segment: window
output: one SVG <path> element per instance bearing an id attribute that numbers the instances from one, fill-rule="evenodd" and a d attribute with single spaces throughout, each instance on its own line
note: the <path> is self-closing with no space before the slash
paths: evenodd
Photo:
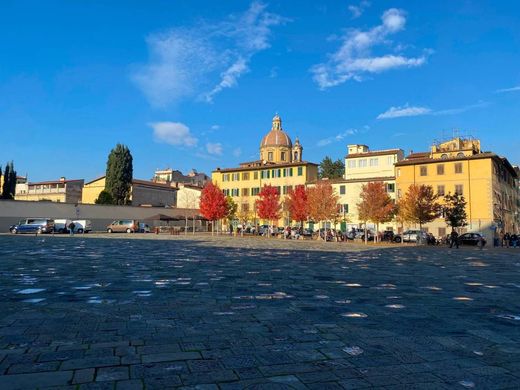
<path id="1" fill-rule="evenodd" d="M 289 176 L 292 177 L 293 175 L 293 168 L 289 168 Z"/>
<path id="2" fill-rule="evenodd" d="M 463 167 L 462 163 L 455 163 L 455 173 L 457 174 L 461 174 L 463 171 Z"/>
<path id="3" fill-rule="evenodd" d="M 361 167 L 366 167 L 367 165 L 367 161 L 366 159 L 362 159 L 360 161 L 359 159 L 359 163 L 358 166 Z"/>
<path id="4" fill-rule="evenodd" d="M 446 236 L 446 228 L 442 227 L 441 227 L 439 228 L 438 229 L 438 237 L 441 238 Z"/>
<path id="5" fill-rule="evenodd" d="M 222 177 L 223 182 L 229 181 L 229 174 L 224 174 Z"/>
<path id="6" fill-rule="evenodd" d="M 273 161 L 273 152 L 268 152 L 268 161 Z"/>
<path id="7" fill-rule="evenodd" d="M 232 176 L 232 181 L 239 181 L 240 179 L 240 173 L 233 173 Z"/>
<path id="8" fill-rule="evenodd" d="M 427 176 L 427 166 L 421 166 L 420 169 L 420 176 Z"/>
<path id="9" fill-rule="evenodd" d="M 442 154 L 441 157 L 441 159 L 447 159 L 448 157 L 448 155 L 446 154 Z"/>
<path id="10" fill-rule="evenodd" d="M 251 188 L 251 195 L 253 196 L 257 196 L 259 193 L 260 192 L 260 188 L 258 187 L 253 187 L 255 188 Z"/>
<path id="11" fill-rule="evenodd" d="M 270 177 L 270 171 L 268 170 L 264 170 L 262 171 L 261 172 L 261 179 L 269 179 Z"/>
<path id="12" fill-rule="evenodd" d="M 440 196 L 444 196 L 445 194 L 445 186 L 443 185 L 438 185 L 437 188 L 437 194 Z"/>
<path id="13" fill-rule="evenodd" d="M 356 161 L 354 160 L 348 160 L 347 164 L 348 168 L 356 168 Z"/>
<path id="14" fill-rule="evenodd" d="M 371 167 L 375 167 L 378 166 L 378 160 L 379 162 L 378 158 L 370 158 L 369 163 L 369 164 Z"/>
<path id="15" fill-rule="evenodd" d="M 246 172 L 242 173 L 242 180 L 249 180 L 250 176 L 249 172 Z"/>
<path id="16" fill-rule="evenodd" d="M 346 214 L 350 211 L 349 210 L 348 204 L 344 204 L 340 205 L 340 213 L 345 214 Z"/>
<path id="17" fill-rule="evenodd" d="M 243 188 L 242 191 L 242 196 L 249 196 L 249 188 Z"/>
<path id="18" fill-rule="evenodd" d="M 386 186 L 387 192 L 390 193 L 394 193 L 395 191 L 395 183 L 387 183 Z"/>
<path id="19" fill-rule="evenodd" d="M 388 156 L 387 159 L 387 165 L 393 165 L 394 161 L 394 156 Z"/>
<path id="20" fill-rule="evenodd" d="M 459 195 L 463 195 L 463 185 L 461 184 L 457 184 L 459 185 L 455 185 L 455 194 Z"/>
<path id="21" fill-rule="evenodd" d="M 241 211 L 244 212 L 248 212 L 249 210 L 249 204 L 247 203 L 243 203 L 241 206 Z"/>
<path id="22" fill-rule="evenodd" d="M 256 180 L 258 179 L 258 171 L 255 171 L 253 175 L 255 176 L 253 176 L 255 181 Z"/>
<path id="23" fill-rule="evenodd" d="M 304 167 L 300 166 L 298 168 L 298 176 L 302 176 L 303 174 L 303 168 Z"/>
<path id="24" fill-rule="evenodd" d="M 459 157 L 465 157 L 464 153 L 463 152 L 459 152 L 458 154 L 457 152 L 457 157 L 461 158 Z"/>
<path id="25" fill-rule="evenodd" d="M 345 189 L 345 185 L 340 185 L 340 195 L 344 195 L 346 193 Z"/>
<path id="26" fill-rule="evenodd" d="M 281 160 L 284 161 L 285 161 L 286 157 L 286 152 L 281 152 Z"/>
<path id="27" fill-rule="evenodd" d="M 440 164 L 438 165 L 437 166 L 437 175 L 444 175 L 444 164 Z"/>
<path id="28" fill-rule="evenodd" d="M 235 197 L 239 196 L 239 189 L 237 188 L 233 189 L 231 191 L 231 196 Z"/>

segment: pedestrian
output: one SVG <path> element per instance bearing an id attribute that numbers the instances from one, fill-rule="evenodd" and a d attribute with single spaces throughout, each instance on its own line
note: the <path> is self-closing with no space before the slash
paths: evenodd
<path id="1" fill-rule="evenodd" d="M 453 229 L 450 235 L 450 248 L 452 248 L 454 244 L 458 250 L 459 247 L 458 236 L 458 233 L 454 230 Z"/>
<path id="2" fill-rule="evenodd" d="M 502 229 L 499 234 L 500 246 L 503 247 L 504 245 L 504 232 Z"/>
<path id="3" fill-rule="evenodd" d="M 71 221 L 68 226 L 69 234 L 71 236 L 75 235 L 74 234 L 75 225 L 73 221 Z"/>
<path id="4" fill-rule="evenodd" d="M 230 236 L 234 235 L 233 234 L 233 225 L 234 224 L 230 223 L 229 232 Z"/>
<path id="5" fill-rule="evenodd" d="M 504 242 L 506 247 L 509 248 L 510 244 L 511 236 L 507 231 L 504 235 Z"/>
<path id="6" fill-rule="evenodd" d="M 514 233 L 511 236 L 511 244 L 513 248 L 515 248 L 517 247 L 519 238 L 518 234 Z"/>

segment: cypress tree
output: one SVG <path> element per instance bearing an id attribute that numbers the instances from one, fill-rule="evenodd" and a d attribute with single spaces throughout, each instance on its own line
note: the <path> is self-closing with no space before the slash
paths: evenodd
<path id="1" fill-rule="evenodd" d="M 4 173 L 4 181 L 2 191 L 2 199 L 14 199 L 15 192 L 16 186 L 16 178 L 17 174 L 14 169 L 14 165 L 11 160 L 6 166 Z"/>
<path id="2" fill-rule="evenodd" d="M 122 205 L 129 203 L 133 172 L 133 159 L 129 149 L 125 145 L 117 144 L 115 148 L 112 149 L 108 157 L 106 175 L 106 181 L 105 190 L 112 196 L 113 204 Z"/>

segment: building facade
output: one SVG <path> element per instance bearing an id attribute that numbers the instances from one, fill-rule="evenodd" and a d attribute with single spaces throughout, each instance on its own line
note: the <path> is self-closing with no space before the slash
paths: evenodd
<path id="1" fill-rule="evenodd" d="M 272 185 L 278 189 L 282 200 L 290 190 L 299 185 L 304 185 L 308 182 L 316 181 L 318 176 L 318 165 L 310 162 L 304 161 L 302 156 L 303 148 L 298 139 L 294 144 L 288 134 L 283 130 L 281 118 L 277 115 L 273 118 L 271 130 L 262 138 L 260 145 L 260 160 L 241 163 L 237 168 L 218 168 L 212 172 L 212 181 L 221 188 L 224 194 L 231 197 L 238 206 L 237 215 L 240 220 L 253 224 L 260 224 L 268 222 L 260 220 L 256 212 L 256 207 L 255 203 L 263 186 Z M 284 215 L 278 222 L 280 226 L 289 224 L 288 216 Z"/>
<path id="2" fill-rule="evenodd" d="M 35 182 L 26 182 L 24 179 L 17 183 L 15 198 L 16 200 L 35 201 L 48 201 L 66 203 L 77 203 L 81 201 L 84 179 L 70 180 L 63 177 L 58 180 L 53 181 Z"/>
<path id="3" fill-rule="evenodd" d="M 133 179 L 130 194 L 130 200 L 132 205 L 135 206 L 174 207 L 176 205 L 177 197 L 177 188 L 165 183 L 158 183 L 151 181 Z M 106 181 L 104 176 L 103 176 L 86 183 L 83 187 L 83 194 L 81 199 L 81 203 L 86 204 L 94 204 L 99 195 L 105 188 Z"/>
<path id="4" fill-rule="evenodd" d="M 405 194 L 410 185 L 429 185 L 440 198 L 449 193 L 463 195 L 467 203 L 466 209 L 468 224 L 462 231 L 474 231 L 483 233 L 488 239 L 492 239 L 498 231 L 513 232 L 518 231 L 517 219 L 518 211 L 518 176 L 516 171 L 506 159 L 491 152 L 482 152 L 479 140 L 455 138 L 432 146 L 430 152 L 414 153 L 396 164 L 396 172 L 397 194 L 398 198 Z M 439 218 L 423 227 L 438 237 L 443 237 L 450 232 L 443 218 Z"/>
<path id="5" fill-rule="evenodd" d="M 364 222 L 359 219 L 357 205 L 360 201 L 360 197 L 363 186 L 370 182 L 383 182 L 387 192 L 392 199 L 396 200 L 396 183 L 395 164 L 404 159 L 404 152 L 400 149 L 378 150 L 371 151 L 367 145 L 354 144 L 347 146 L 348 153 L 345 158 L 345 172 L 343 178 L 331 181 L 333 187 L 339 198 L 338 202 L 340 205 L 341 225 L 336 227 L 344 231 L 350 228 L 351 226 L 362 227 Z M 380 230 L 396 230 L 397 226 L 395 220 L 380 226 Z M 370 223 L 368 227 L 373 227 Z"/>
<path id="6" fill-rule="evenodd" d="M 186 175 L 182 174 L 182 172 L 178 170 L 174 170 L 170 168 L 160 170 L 156 170 L 153 177 L 152 181 L 162 183 L 175 183 L 175 185 L 185 184 L 195 186 L 202 187 L 211 179 L 204 173 L 200 173 L 193 169 Z"/>
<path id="7" fill-rule="evenodd" d="M 191 209 L 199 209 L 201 192 L 202 192 L 202 187 L 186 184 L 178 184 L 177 199 L 176 207 L 180 208 Z"/>

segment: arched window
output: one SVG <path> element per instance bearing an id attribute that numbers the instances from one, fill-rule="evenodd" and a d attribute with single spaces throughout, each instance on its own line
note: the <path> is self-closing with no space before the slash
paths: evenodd
<path id="1" fill-rule="evenodd" d="M 457 152 L 457 157 L 464 157 L 465 156 L 463 152 L 459 152 L 458 154 Z"/>
<path id="2" fill-rule="evenodd" d="M 446 154 L 442 154 L 441 157 L 441 159 L 447 159 L 448 157 L 448 155 Z"/>

